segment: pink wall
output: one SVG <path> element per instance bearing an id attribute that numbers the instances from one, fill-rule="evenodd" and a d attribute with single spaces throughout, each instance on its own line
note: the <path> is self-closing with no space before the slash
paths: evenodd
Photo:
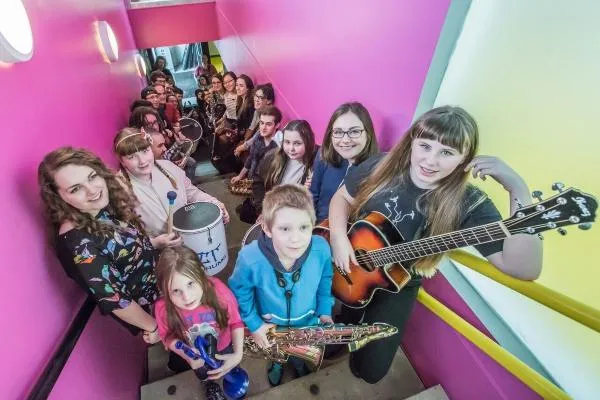
<path id="1" fill-rule="evenodd" d="M 142 374 L 140 367 L 144 365 L 145 361 L 144 347 L 138 338 L 131 335 L 122 327 L 111 319 L 104 317 L 96 310 L 90 319 L 83 333 L 53 389 L 49 397 L 50 400 L 78 399 L 95 400 L 102 400 L 107 399 L 116 400 L 137 399 Z"/>
<path id="2" fill-rule="evenodd" d="M 136 9 L 127 10 L 136 45 L 141 49 L 205 41 L 211 41 L 219 38 L 214 2 L 206 3 Z"/>
<path id="3" fill-rule="evenodd" d="M 403 341 L 403 348 L 426 388 L 440 383 L 451 399 L 475 399 L 498 400 L 518 399 L 522 400 L 539 399 L 540 397 L 476 347 L 423 306 L 417 304 L 408 324 Z M 490 334 L 454 289 L 442 275 L 438 274 L 435 278 L 427 281 L 424 286 L 428 292 L 463 318 L 490 337 Z"/>
<path id="4" fill-rule="evenodd" d="M 68 279 L 44 239 L 44 227 L 40 216 L 36 169 L 44 154 L 59 146 L 68 144 L 90 148 L 106 159 L 111 159 L 110 148 L 113 135 L 127 120 L 129 102 L 140 94 L 141 80 L 136 76 L 132 53 L 134 47 L 123 0 L 56 0 L 50 1 L 24 0 L 32 25 L 35 46 L 33 57 L 29 62 L 0 66 L 0 85 L 3 95 L 2 109 L 1 184 L 4 193 L 0 198 L 0 205 L 4 211 L 2 219 L 0 263 L 3 267 L 3 288 L 0 292 L 0 313 L 3 322 L 2 339 L 0 343 L 0 399 L 24 398 L 45 366 L 82 302 L 83 292 Z M 112 65 L 103 62 L 95 41 L 93 23 L 97 20 L 106 20 L 112 25 L 120 45 L 120 60 Z M 100 364 L 117 350 L 92 345 L 85 337 L 76 350 L 76 358 L 82 354 L 104 374 L 114 373 Z M 142 368 L 132 356 L 121 360 L 141 377 Z M 87 390 L 105 394 L 110 397 L 110 387 L 91 387 Z M 124 335 L 114 330 L 107 330 L 108 341 Z M 73 382 L 86 377 L 75 371 L 70 376 Z M 140 380 L 129 382 L 133 394 Z M 85 392 L 80 392 L 79 398 L 89 398 Z"/>
<path id="5" fill-rule="evenodd" d="M 278 95 L 277 104 L 284 112 L 287 119 L 304 118 L 310 122 L 320 141 L 330 115 L 339 104 L 353 100 L 362 101 L 372 114 L 378 136 L 385 148 L 389 148 L 410 124 L 447 10 L 450 0 L 358 0 L 350 2 L 346 0 L 317 1 L 295 0 L 278 3 L 262 0 L 217 0 L 217 12 L 221 37 L 218 46 L 227 67 L 237 73 L 246 73 L 260 83 L 268 81 L 273 83 Z"/>

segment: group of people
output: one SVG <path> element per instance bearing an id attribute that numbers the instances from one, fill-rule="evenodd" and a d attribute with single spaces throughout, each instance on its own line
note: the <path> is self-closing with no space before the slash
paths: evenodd
<path id="1" fill-rule="evenodd" d="M 250 187 L 249 204 L 263 231 L 259 239 L 241 248 L 228 284 L 206 274 L 196 252 L 182 245 L 181 237 L 167 233 L 168 191 L 177 191 L 176 208 L 197 200 L 217 203 L 228 221 L 228 212 L 220 201 L 195 187 L 185 172 L 186 164 L 175 165 L 166 155 L 165 141 L 172 137 L 171 147 L 178 144 L 177 121 L 169 118 L 165 69 L 152 72 L 154 85 L 143 90 L 142 97 L 152 104 L 132 107 L 131 123 L 114 137 L 113 148 L 121 169 L 114 174 L 94 153 L 66 146 L 51 152 L 40 162 L 38 177 L 50 238 L 68 275 L 93 296 L 99 308 L 151 344 L 161 340 L 171 353 L 168 367 L 176 371 L 192 368 L 203 382 L 209 399 L 225 398 L 216 381 L 242 361 L 245 326 L 260 347 L 269 347 L 268 331 L 275 326 L 304 326 L 321 324 L 386 322 L 398 328 L 399 334 L 369 344 L 349 356 L 352 374 L 370 383 L 378 382 L 389 370 L 423 278 L 435 274 L 440 254 L 416 260 L 408 266 L 413 279 L 398 293 L 377 290 L 367 307 L 356 309 L 343 306 L 341 315 L 333 315 L 334 299 L 331 287 L 335 267 L 351 276 L 350 263 L 357 264 L 356 256 L 347 235 L 347 223 L 375 211 L 387 217 L 407 241 L 499 221 L 501 215 L 487 195 L 468 182 L 469 175 L 483 179 L 489 177 L 500 183 L 510 195 L 511 213 L 532 201 L 525 181 L 499 158 L 477 155 L 479 136 L 475 120 L 462 108 L 449 106 L 437 107 L 420 116 L 387 154 L 380 153 L 369 111 L 357 101 L 340 105 L 332 114 L 320 147 L 316 145 L 313 130 L 306 120 L 291 120 L 280 129 L 282 119 L 271 84 L 255 86 L 249 77 L 228 72 L 222 77 L 207 67 L 198 79 L 199 118 L 213 119 L 215 151 L 212 156 L 238 174 L 231 179 L 232 188 Z M 514 235 L 500 241 L 475 246 L 495 267 L 519 279 L 534 280 L 541 272 L 542 246 L 537 236 Z M 201 360 L 194 360 L 176 347 L 177 340 L 193 344 L 195 336 L 210 334 L 217 338 L 217 357 L 224 364 L 210 372 Z M 284 366 L 273 361 L 267 372 L 270 384 L 280 385 Z M 312 234 L 315 225 L 328 218 L 331 242 Z M 289 359 L 299 377 L 310 372 L 302 359 Z M 224 110 L 223 116 L 213 118 L 219 104 Z"/>

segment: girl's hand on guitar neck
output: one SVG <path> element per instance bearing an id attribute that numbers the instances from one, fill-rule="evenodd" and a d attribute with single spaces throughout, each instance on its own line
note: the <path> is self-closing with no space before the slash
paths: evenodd
<path id="1" fill-rule="evenodd" d="M 351 272 L 350 267 L 350 263 L 357 265 L 358 263 L 355 256 L 354 250 L 346 234 L 340 235 L 336 235 L 332 233 L 331 238 L 331 245 L 333 256 L 333 260 L 335 264 L 340 270 L 340 272 L 344 274 L 348 274 Z"/>

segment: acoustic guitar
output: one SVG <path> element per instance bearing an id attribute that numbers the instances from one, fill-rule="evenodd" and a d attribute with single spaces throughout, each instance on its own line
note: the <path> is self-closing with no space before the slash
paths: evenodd
<path id="1" fill-rule="evenodd" d="M 346 274 L 335 265 L 332 289 L 334 296 L 347 306 L 354 308 L 362 308 L 368 305 L 377 290 L 384 290 L 396 293 L 411 279 L 411 275 L 401 263 L 427 256 L 465 247 L 502 240 L 514 234 L 536 234 L 556 228 L 562 236 L 567 233 L 562 227 L 570 225 L 577 225 L 584 230 L 589 229 L 594 221 L 598 202 L 594 197 L 572 188 L 562 191 L 562 184 L 554 184 L 552 189 L 560 191 L 554 196 L 542 201 L 540 192 L 533 192 L 540 202 L 519 209 L 512 217 L 501 221 L 407 242 L 389 219 L 379 212 L 372 212 L 365 217 L 349 225 L 348 235 L 359 265 L 350 263 L 350 273 Z M 314 228 L 314 234 L 322 236 L 329 241 L 330 235 L 328 221 L 326 220 Z"/>

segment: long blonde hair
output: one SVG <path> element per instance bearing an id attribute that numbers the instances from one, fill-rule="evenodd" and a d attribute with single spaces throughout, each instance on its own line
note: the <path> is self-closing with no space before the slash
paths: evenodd
<path id="1" fill-rule="evenodd" d="M 442 106 L 428 111 L 415 121 L 402 139 L 382 160 L 368 178 L 361 183 L 351 213 L 353 218 L 358 218 L 369 199 L 382 190 L 392 185 L 405 185 L 410 179 L 409 173 L 412 141 L 417 138 L 435 140 L 460 152 L 464 158 L 451 174 L 440 181 L 438 186 L 422 195 L 417 201 L 417 209 L 425 215 L 427 235 L 432 236 L 450 232 L 458 229 L 464 211 L 463 207 L 467 184 L 468 174 L 464 169 L 477 153 L 478 145 L 478 129 L 475 120 L 462 107 Z M 438 254 L 418 259 L 412 267 L 419 275 L 432 276 L 442 255 Z"/>
<path id="2" fill-rule="evenodd" d="M 169 292 L 170 283 L 175 272 L 177 272 L 188 277 L 201 286 L 203 292 L 202 296 L 201 303 L 211 308 L 215 311 L 216 320 L 219 327 L 224 330 L 228 325 L 228 315 L 227 310 L 219 301 L 213 284 L 209 279 L 197 254 L 189 248 L 184 246 L 166 248 L 162 251 L 156 266 L 157 284 L 164 299 L 167 313 L 167 319 L 168 329 L 178 340 L 188 341 L 186 334 L 185 324 L 180 315 L 177 308 L 170 299 Z"/>
<path id="3" fill-rule="evenodd" d="M 130 190 L 132 190 L 130 177 L 125 167 L 120 162 L 120 158 L 128 156 L 137 152 L 145 150 L 150 147 L 152 142 L 151 135 L 137 128 L 127 127 L 120 130 L 115 137 L 113 141 L 113 151 L 119 160 L 121 167 L 120 171 L 129 186 Z M 174 177 L 158 164 L 155 159 L 154 164 L 161 173 L 165 175 L 172 185 L 173 189 L 178 190 L 178 186 Z"/>

